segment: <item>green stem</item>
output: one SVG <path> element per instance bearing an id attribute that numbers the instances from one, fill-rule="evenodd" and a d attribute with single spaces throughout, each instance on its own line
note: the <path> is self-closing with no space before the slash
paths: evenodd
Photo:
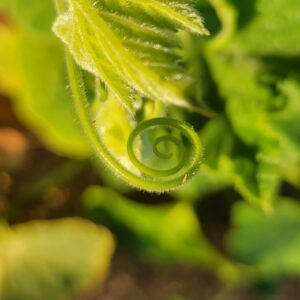
<path id="1" fill-rule="evenodd" d="M 75 62 L 70 53 L 66 49 L 66 58 L 70 87 L 72 92 L 74 104 L 82 127 L 89 141 L 98 157 L 104 161 L 120 178 L 129 184 L 137 188 L 153 192 L 162 192 L 171 190 L 179 187 L 186 183 L 195 173 L 200 165 L 202 154 L 202 146 L 198 136 L 194 130 L 189 126 L 181 121 L 168 118 L 158 118 L 147 120 L 138 124 L 129 137 L 127 147 L 128 151 L 128 155 L 132 163 L 136 168 L 136 172 L 127 169 L 124 165 L 120 164 L 119 160 L 113 156 L 103 141 L 97 129 L 93 123 L 93 118 L 89 103 L 84 90 L 84 83 L 79 66 Z M 157 170 L 149 167 L 138 161 L 134 149 L 135 147 L 134 142 L 138 135 L 151 127 L 157 127 L 160 126 L 178 130 L 188 139 L 192 146 L 191 151 L 186 152 L 184 146 L 179 138 L 168 135 L 162 136 L 154 141 L 153 153 L 157 155 L 160 159 L 170 159 L 174 154 L 164 154 L 159 151 L 158 144 L 165 142 L 171 143 L 177 146 L 180 159 L 177 165 L 167 170 Z M 55 0 L 57 11 L 62 14 L 65 10 L 65 5 L 64 0 Z"/>
<path id="2" fill-rule="evenodd" d="M 79 67 L 75 63 L 73 59 L 69 53 L 67 53 L 67 63 L 70 85 L 76 110 L 82 127 L 90 143 L 99 157 L 122 179 L 126 182 L 135 187 L 141 189 L 154 192 L 162 192 L 171 190 L 182 186 L 186 181 L 192 177 L 199 167 L 202 154 L 202 147 L 199 139 L 196 133 L 186 124 L 177 120 L 165 118 L 152 119 L 144 122 L 149 122 L 138 128 L 138 130 L 146 128 L 145 125 L 164 125 L 170 127 L 174 127 L 183 130 L 184 134 L 189 138 L 193 146 L 194 155 L 192 155 L 192 160 L 189 167 L 184 174 L 182 174 L 176 177 L 167 178 L 162 180 L 159 176 L 153 178 L 141 176 L 133 173 L 120 164 L 116 158 L 112 156 L 101 139 L 96 129 L 92 124 L 92 115 L 89 109 L 89 104 L 83 89 L 84 85 Z M 134 138 L 129 139 L 128 149 L 132 148 Z M 135 137 L 137 132 L 135 130 L 132 137 Z M 159 174 L 159 170 L 157 173 L 153 173 L 154 176 Z"/>
<path id="3" fill-rule="evenodd" d="M 222 24 L 222 29 L 218 35 L 213 39 L 211 41 L 208 45 L 209 48 L 212 49 L 216 50 L 222 48 L 225 44 L 229 42 L 235 31 L 236 27 L 237 14 L 232 4 L 227 0 L 209 0 L 209 1 L 215 9 L 220 20 Z"/>

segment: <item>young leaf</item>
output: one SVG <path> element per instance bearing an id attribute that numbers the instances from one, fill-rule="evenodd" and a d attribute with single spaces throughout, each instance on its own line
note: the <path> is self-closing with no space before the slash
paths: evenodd
<path id="1" fill-rule="evenodd" d="M 65 43 L 78 64 L 83 68 L 101 79 L 115 96 L 130 112 L 134 115 L 134 98 L 137 93 L 153 100 L 189 107 L 190 106 L 182 90 L 184 85 L 190 80 L 184 70 L 179 52 L 177 49 L 180 45 L 180 38 L 175 31 L 182 30 L 202 35 L 207 33 L 199 16 L 193 9 L 190 1 L 182 1 L 178 3 L 171 1 L 163 1 L 159 0 L 143 1 L 100 1 L 93 3 L 89 0 L 83 0 L 77 1 L 69 0 L 67 9 L 64 14 L 59 16 L 53 28 L 55 32 Z"/>
<path id="2" fill-rule="evenodd" d="M 169 56 L 176 53 L 173 39 L 180 41 L 175 31 L 180 29 L 192 32 L 205 33 L 200 17 L 193 13 L 189 5 L 176 5 L 172 2 L 154 0 L 149 3 L 130 1 L 126 4 L 121 1 L 104 1 L 92 4 L 90 0 L 69 1 L 65 2 L 56 0 L 57 8 L 60 15 L 54 26 L 54 30 L 67 46 L 67 66 L 74 103 L 82 126 L 90 142 L 98 156 L 122 179 L 135 187 L 150 191 L 162 192 L 177 188 L 183 185 L 195 174 L 201 164 L 202 147 L 197 135 L 189 125 L 179 120 L 163 117 L 163 109 L 160 101 L 185 104 L 189 106 L 183 96 L 183 89 L 171 82 L 160 73 L 149 67 L 143 57 L 138 57 L 140 53 L 145 53 L 136 46 L 132 48 L 126 46 L 125 39 L 133 37 L 124 33 L 123 28 L 132 30 L 133 23 L 143 30 L 138 39 L 145 42 L 146 47 L 150 48 L 151 59 L 162 55 L 164 61 L 168 61 L 168 66 L 177 69 L 178 65 Z M 109 147 L 107 141 L 112 139 L 100 133 L 107 126 L 95 120 L 95 112 L 88 97 L 85 93 L 85 84 L 80 67 L 88 71 L 105 85 L 108 95 L 118 100 L 127 109 L 127 113 L 137 117 L 136 113 L 141 103 L 145 104 L 147 96 L 160 112 L 156 118 L 142 120 L 129 135 L 127 143 L 127 152 L 129 160 L 136 170 L 134 171 L 121 161 Z M 147 152 L 155 156 L 160 163 L 156 163 L 154 167 L 140 158 L 141 151 L 139 143 L 140 135 L 147 135 L 148 144 Z M 162 34 L 165 30 L 172 46 L 164 46 L 155 39 L 155 46 L 148 42 L 154 40 L 151 36 L 156 33 Z M 105 14 L 121 15 L 123 21 L 132 20 L 131 22 L 119 25 L 112 21 L 107 22 Z M 159 136 L 152 134 L 155 129 L 162 134 Z M 144 29 L 150 34 L 149 38 L 145 33 Z M 174 77 L 182 79 L 182 75 Z M 159 54 L 154 54 L 157 49 Z"/>
<path id="3" fill-rule="evenodd" d="M 96 109 L 95 108 L 96 113 L 94 121 L 98 131 L 105 144 L 110 152 L 114 157 L 118 157 L 120 161 L 124 164 L 130 169 L 132 168 L 131 164 L 128 158 L 127 147 L 127 142 L 131 132 L 133 130 L 134 124 L 127 112 L 115 98 L 113 94 L 109 92 L 108 97 L 105 101 L 98 103 Z"/>

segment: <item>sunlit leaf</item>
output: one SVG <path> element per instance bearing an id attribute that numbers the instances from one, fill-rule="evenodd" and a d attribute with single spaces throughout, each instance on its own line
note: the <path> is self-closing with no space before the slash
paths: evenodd
<path id="1" fill-rule="evenodd" d="M 208 33 L 203 25 L 202 20 L 193 8 L 191 1 L 180 1 L 183 3 L 177 3 L 170 1 L 153 0 L 149 1 L 129 1 L 125 3 L 121 1 L 100 1 L 93 3 L 89 0 L 72 1 L 71 0 L 65 13 L 58 18 L 54 26 L 54 31 L 65 43 L 79 65 L 101 79 L 115 96 L 130 112 L 134 113 L 135 97 L 137 93 L 155 100 L 189 107 L 189 104 L 183 93 L 183 89 L 190 80 L 184 69 L 184 65 L 178 49 L 180 45 L 180 38 L 175 31 L 182 30 L 202 35 Z"/>
<path id="2" fill-rule="evenodd" d="M 30 300 L 38 300 L 69 299 L 87 292 L 97 284 L 101 283 L 106 275 L 114 247 L 113 239 L 109 231 L 86 221 L 78 219 L 66 219 L 54 221 L 35 221 L 30 223 L 9 228 L 2 224 L 0 228 L 0 299 L 5 300 L 15 299 Z"/>
<path id="3" fill-rule="evenodd" d="M 95 109 L 96 113 L 94 122 L 98 129 L 99 133 L 102 137 L 110 152 L 116 157 L 117 157 L 125 164 L 129 167 L 130 166 L 128 157 L 127 152 L 127 144 L 128 138 L 134 126 L 134 123 L 128 113 L 115 98 L 111 93 L 107 96 L 109 97 L 104 102 L 96 103 Z"/>

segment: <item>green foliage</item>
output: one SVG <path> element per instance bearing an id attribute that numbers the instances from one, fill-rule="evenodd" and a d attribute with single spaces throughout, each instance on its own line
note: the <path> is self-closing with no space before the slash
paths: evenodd
<path id="1" fill-rule="evenodd" d="M 30 9 L 25 1 L 11 0 L 1 0 L 0 9 L 5 11 L 9 13 L 9 17 L 12 18 L 12 22 L 14 22 L 23 29 L 23 28 L 32 29 L 40 33 L 49 33 L 49 29 L 53 22 L 55 15 L 55 11 L 53 3 L 50 1 L 46 1 L 42 4 L 40 0 L 31 0 L 30 5 Z"/>
<path id="2" fill-rule="evenodd" d="M 0 90 L 14 98 L 13 105 L 20 119 L 31 128 L 35 130 L 40 139 L 53 151 L 59 154 L 74 157 L 86 157 L 90 151 L 77 123 L 67 87 L 63 48 L 51 33 L 50 29 L 55 15 L 53 3 L 49 1 L 31 1 L 30 6 L 23 1 L 14 0 L 6 2 L 1 1 L 0 8 L 8 11 L 8 16 L 12 23 L 11 27 L 6 25 L 0 25 L 0 43 L 5 46 L 0 48 Z"/>
<path id="3" fill-rule="evenodd" d="M 236 279 L 239 273 L 238 267 L 230 262 L 215 250 L 207 241 L 203 233 L 192 205 L 188 203 L 182 203 L 163 205 L 158 208 L 136 203 L 125 197 L 110 189 L 96 186 L 92 186 L 87 189 L 83 195 L 83 200 L 87 215 L 93 219 L 113 228 L 117 233 L 122 244 L 122 236 L 127 232 L 131 232 L 123 242 L 128 247 L 132 244 L 133 249 L 141 252 L 151 260 L 167 263 L 174 262 L 186 262 L 203 265 L 211 269 L 217 270 L 221 276 L 226 276 L 227 280 Z M 132 241 L 129 240 L 132 235 Z"/>
<path id="4" fill-rule="evenodd" d="M 271 202 L 277 192 L 279 180 L 279 173 L 280 139 L 277 132 L 273 130 L 272 126 L 268 121 L 268 117 L 274 115 L 270 110 L 270 106 L 274 98 L 272 91 L 267 85 L 259 84 L 256 79 L 260 76 L 260 72 L 265 72 L 260 65 L 259 61 L 247 57 L 237 58 L 233 58 L 227 53 L 218 53 L 210 56 L 209 60 L 211 64 L 213 73 L 219 84 L 220 92 L 226 101 L 226 112 L 228 116 L 232 127 L 238 138 L 235 142 L 234 151 L 230 156 L 230 163 L 232 164 L 233 180 L 242 195 L 255 203 L 264 202 Z M 240 81 L 244 84 L 235 84 Z"/>
<path id="5" fill-rule="evenodd" d="M 88 0 L 57 2 L 57 7 L 60 15 L 54 25 L 54 32 L 63 40 L 72 56 L 68 55 L 67 63 L 70 83 L 77 112 L 84 130 L 99 157 L 122 179 L 133 186 L 144 190 L 161 192 L 166 191 L 179 187 L 190 179 L 197 170 L 200 164 L 202 152 L 202 147 L 195 132 L 184 123 L 167 117 L 163 104 L 173 104 L 192 108 L 184 94 L 184 88 L 188 82 L 188 74 L 180 60 L 184 60 L 179 50 L 181 35 L 185 36 L 189 32 L 197 34 L 207 34 L 200 18 L 188 3 L 179 5 L 171 2 L 153 1 L 147 3 L 132 1 L 125 5 L 116 1 L 112 2 L 104 1 L 94 4 Z M 145 102 L 150 101 L 155 108 L 150 117 L 154 120 L 146 120 L 145 115 L 141 122 L 129 136 L 127 143 L 128 157 L 122 160 L 127 163 L 120 163 L 120 158 L 111 155 L 115 150 L 111 147 L 112 143 L 104 139 L 101 133 L 105 132 L 106 126 L 100 118 L 97 108 L 101 111 L 101 105 L 87 97 L 83 88 L 85 81 L 77 67 L 74 63 L 73 58 L 80 67 L 95 76 L 107 90 L 106 94 L 110 100 L 113 96 L 127 111 L 127 123 L 136 121 L 138 112 L 145 107 Z M 160 169 L 151 167 L 147 162 L 148 151 L 142 149 L 142 143 L 134 142 L 139 139 L 153 145 L 153 152 L 160 160 L 164 168 Z M 138 137 L 138 135 L 153 128 L 157 130 L 158 126 L 162 128 L 160 137 L 151 132 L 145 137 Z M 184 138 L 189 140 L 190 146 L 185 145 Z M 164 164 L 167 159 L 171 164 Z M 165 154 L 160 148 L 166 149 Z M 144 162 L 140 162 L 141 155 Z M 182 30 L 180 34 L 175 31 Z M 172 128 L 172 134 L 168 133 Z"/>
<path id="6" fill-rule="evenodd" d="M 113 238 L 108 230 L 96 226 L 88 222 L 77 219 L 67 219 L 56 221 L 37 221 L 22 225 L 18 225 L 11 228 L 4 224 L 0 225 L 0 296 L 2 300 L 19 299 L 26 300 L 69 299 L 89 291 L 94 284 L 99 283 L 105 278 L 114 246 Z"/>
<path id="7" fill-rule="evenodd" d="M 297 54 L 296 31 L 298 20 L 294 1 L 284 2 L 277 0 L 273 6 L 262 0 L 253 2 L 221 1 L 202 2 L 186 1 L 177 4 L 171 1 L 137 2 L 99 1 L 94 5 L 88 0 L 76 1 L 57 1 L 60 12 L 53 29 L 63 41 L 78 65 L 87 72 L 82 79 L 78 73 L 70 84 L 74 95 L 75 87 L 81 85 L 78 91 L 77 112 L 88 139 L 98 154 L 121 179 L 141 189 L 161 191 L 178 187 L 192 178 L 202 158 L 202 152 L 190 141 L 187 150 L 195 159 L 195 163 L 189 163 L 173 177 L 158 178 L 157 175 L 180 164 L 180 154 L 170 139 L 161 140 L 158 153 L 149 149 L 161 137 L 152 130 L 148 133 L 143 133 L 135 143 L 127 146 L 131 133 L 137 125 L 145 120 L 158 117 L 169 117 L 189 121 L 187 112 L 178 114 L 172 107 L 177 105 L 212 116 L 208 106 L 218 110 L 219 118 L 206 119 L 199 114 L 198 118 L 201 125 L 200 135 L 205 150 L 203 172 L 186 190 L 194 191 L 195 196 L 207 193 L 204 186 L 199 181 L 207 182 L 206 177 L 211 177 L 209 185 L 217 189 L 229 184 L 234 184 L 243 197 L 262 206 L 272 202 L 277 193 L 283 177 L 298 186 L 297 171 L 292 167 L 299 162 L 299 142 L 297 94 L 299 89 L 299 81 L 293 58 Z M 82 138 L 75 122 L 66 86 L 61 49 L 49 31 L 54 14 L 53 5 L 49 0 L 45 5 L 35 1 L 30 11 L 18 0 L 1 3 L 20 25 L 21 33 L 15 34 L 3 55 L 8 59 L 0 64 L 2 83 L 8 91 L 18 90 L 16 109 L 24 120 L 33 127 L 49 147 L 61 153 L 76 156 L 86 155 L 88 148 Z M 209 41 L 198 36 L 207 33 L 198 10 L 208 12 L 214 8 L 221 22 L 221 31 Z M 45 72 L 42 83 L 39 70 L 42 61 L 48 61 L 49 70 Z M 157 159 L 153 156 L 162 151 L 174 153 L 172 157 L 164 155 Z M 171 131 L 182 142 L 186 135 Z M 150 175 L 142 171 L 150 168 L 159 171 Z M 281 17 L 289 22 L 278 21 L 278 11 L 284 11 Z M 132 156 L 137 156 L 141 163 L 133 163 Z M 166 127 L 159 131 L 163 135 L 170 130 Z M 7 31 L 3 39 L 7 44 Z M 127 151 L 130 147 L 132 151 L 130 157 Z M 5 73 L 14 75 L 6 78 Z M 186 148 L 186 143 L 180 143 Z"/>
<path id="8" fill-rule="evenodd" d="M 287 58 L 288 55 L 297 55 L 297 46 L 295 42 L 296 29 L 300 20 L 295 12 L 296 1 L 277 1 L 271 4 L 266 1 L 211 1 L 223 23 L 223 30 L 213 40 L 208 43 L 205 56 L 220 96 L 224 103 L 224 115 L 229 121 L 226 132 L 220 131 L 211 132 L 209 150 L 217 146 L 222 149 L 214 159 L 214 166 L 218 166 L 217 161 L 226 161 L 226 165 L 222 164 L 222 170 L 229 166 L 228 176 L 243 197 L 266 208 L 276 199 L 282 179 L 288 180 L 291 184 L 298 186 L 297 169 L 300 160 L 298 148 L 299 133 L 298 124 L 295 120 L 295 116 L 300 117 L 300 111 L 297 107 L 296 95 L 299 91 L 299 72 L 297 68 L 297 58 Z M 278 16 L 289 20 L 289 22 L 280 21 Z M 212 159 L 210 154 L 207 164 L 211 165 Z M 207 150 L 207 143 L 203 140 L 204 146 Z M 279 119 L 284 121 L 278 126 Z M 285 46 L 290 43 L 290 47 Z"/>
<path id="9" fill-rule="evenodd" d="M 129 1 L 126 5 L 118 1 L 100 1 L 95 4 L 88 0 L 68 1 L 68 8 L 65 13 L 59 16 L 54 26 L 55 33 L 65 42 L 76 61 L 81 67 L 102 79 L 111 93 L 134 115 L 136 103 L 135 98 L 140 94 L 153 100 L 186 106 L 188 103 L 178 85 L 188 81 L 187 75 L 179 63 L 181 56 L 177 49 L 180 44 L 180 37 L 175 33 L 175 29 L 180 29 L 202 34 L 207 33 L 202 24 L 202 20 L 191 8 L 188 4 L 174 4 L 162 1 L 153 0 L 145 2 L 141 1 Z"/>
<path id="10" fill-rule="evenodd" d="M 300 25 L 299 4 L 298 0 L 276 0 L 272 1 L 264 0 L 248 1 L 230 0 L 237 8 L 239 13 L 240 13 L 238 21 L 240 28 L 239 32 L 234 39 L 231 46 L 235 51 L 239 52 L 241 48 L 252 54 L 262 55 L 297 56 L 300 54 L 299 33 L 298 29 Z"/>
<path id="11" fill-rule="evenodd" d="M 277 277 L 285 275 L 299 275 L 300 269 L 300 259 L 299 255 L 300 243 L 300 207 L 298 203 L 289 199 L 280 199 L 281 201 L 276 204 L 274 210 L 267 215 L 260 210 L 243 203 L 236 205 L 233 211 L 233 216 L 234 228 L 230 237 L 230 244 L 236 256 L 246 263 L 256 266 L 264 277 L 268 278 Z"/>
<path id="12" fill-rule="evenodd" d="M 30 6 L 21 0 L 1 0 L 0 8 L 9 13 L 14 25 L 0 25 L 0 72 L 0 89 L 14 98 L 14 107 L 21 119 L 33 129 L 50 149 L 64 155 L 79 157 L 88 155 L 87 140 L 104 164 L 126 183 L 143 190 L 161 192 L 181 188 L 173 193 L 179 203 L 156 207 L 138 204 L 106 188 L 90 187 L 83 196 L 87 213 L 99 221 L 123 230 L 134 239 L 135 247 L 152 258 L 165 261 L 187 261 L 205 265 L 224 273 L 238 274 L 232 264 L 220 256 L 206 240 L 201 230 L 192 203 L 232 186 L 248 204 L 238 204 L 233 213 L 235 228 L 230 237 L 231 250 L 244 262 L 256 266 L 264 276 L 299 275 L 299 205 L 282 198 L 282 185 L 299 191 L 300 185 L 300 96 L 299 47 L 300 8 L 298 0 L 177 0 L 75 0 L 56 0 L 58 12 L 56 22 L 53 2 L 49 0 L 33 1 Z M 76 113 L 75 117 L 69 93 L 66 68 Z M 208 37 L 200 15 L 204 17 L 212 36 Z M 86 135 L 84 139 L 76 120 L 76 115 Z M 101 166 L 101 174 L 107 178 L 107 170 Z M 63 43 L 65 48 L 67 67 L 64 62 Z"/>

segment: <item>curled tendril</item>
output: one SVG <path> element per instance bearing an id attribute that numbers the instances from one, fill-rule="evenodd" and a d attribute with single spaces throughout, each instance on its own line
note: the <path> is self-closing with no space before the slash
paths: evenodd
<path id="1" fill-rule="evenodd" d="M 178 163 L 173 167 L 166 170 L 162 170 L 154 169 L 140 162 L 136 155 L 134 151 L 134 141 L 142 132 L 147 130 L 152 127 L 167 127 L 177 129 L 189 139 L 193 145 L 199 141 L 198 137 L 192 129 L 184 123 L 180 121 L 169 118 L 154 118 L 140 123 L 132 132 L 128 140 L 127 147 L 129 157 L 134 166 L 138 169 L 145 175 L 152 177 L 168 177 L 176 174 L 182 170 L 187 162 L 188 162 L 186 149 L 182 142 L 182 140 L 177 137 L 173 136 L 169 133 L 159 137 L 154 141 L 153 148 L 153 152 L 158 158 L 166 160 L 171 158 L 175 153 L 162 153 L 158 147 L 160 143 L 167 142 L 174 144 L 177 148 L 180 157 Z M 193 163 L 197 163 L 194 160 Z"/>
<path id="2" fill-rule="evenodd" d="M 99 135 L 91 120 L 92 119 L 89 104 L 84 91 L 84 83 L 82 79 L 81 71 L 74 61 L 70 54 L 67 51 L 67 66 L 71 91 L 72 91 L 74 104 L 82 127 L 90 143 L 99 157 L 124 181 L 137 188 L 153 192 L 163 192 L 178 188 L 187 182 L 195 173 L 200 165 L 202 153 L 202 147 L 198 136 L 192 128 L 183 122 L 168 118 L 157 118 L 144 121 L 139 124 L 133 131 L 130 136 L 127 144 L 128 154 L 133 164 L 143 175 L 136 174 L 129 170 L 119 162 L 117 158 L 112 155 Z M 187 153 L 184 145 L 180 139 L 171 135 L 166 135 L 158 137 L 154 142 L 153 151 L 156 156 L 162 159 L 168 159 L 172 157 L 174 153 L 162 153 L 158 146 L 163 142 L 169 142 L 177 146 L 179 155 L 179 161 L 177 165 L 167 170 L 157 170 L 147 166 L 140 162 L 136 156 L 134 150 L 134 144 L 135 140 L 139 134 L 150 127 L 159 127 L 162 126 L 178 129 L 191 143 L 191 150 Z"/>

